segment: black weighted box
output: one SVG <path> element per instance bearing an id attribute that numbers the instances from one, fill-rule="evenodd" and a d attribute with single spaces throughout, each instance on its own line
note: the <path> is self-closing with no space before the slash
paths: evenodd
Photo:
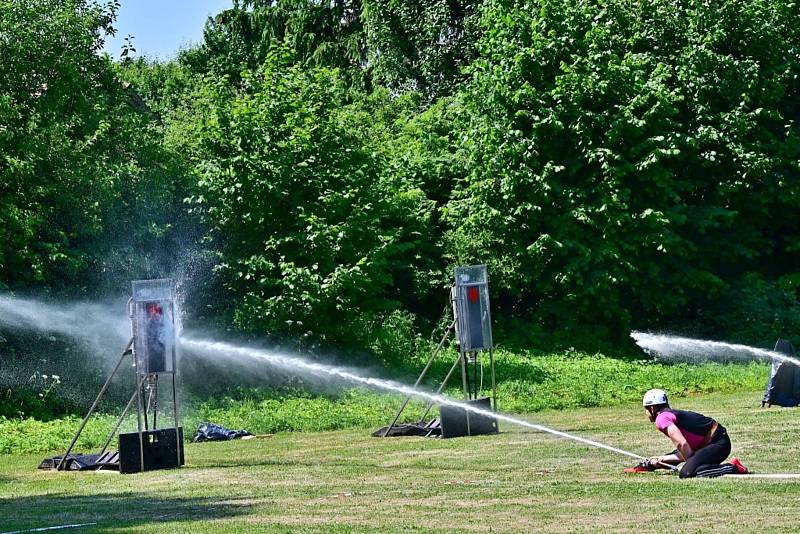
<path id="1" fill-rule="evenodd" d="M 443 405 L 440 408 L 441 430 L 443 438 L 459 437 L 461 436 L 491 434 L 498 432 L 498 424 L 496 418 L 485 415 L 468 412 L 465 409 L 458 407 Z M 491 399 L 487 397 L 466 402 L 464 403 L 486 411 L 492 411 L 491 403 Z M 469 418 L 469 427 L 466 419 Z"/>
<path id="2" fill-rule="evenodd" d="M 175 428 L 156 429 L 142 432 L 142 440 L 144 455 L 144 471 L 179 467 L 184 464 L 183 434 L 182 427 L 178 427 L 177 436 Z M 120 473 L 124 474 L 141 472 L 140 440 L 138 432 L 119 434 L 119 451 Z"/>

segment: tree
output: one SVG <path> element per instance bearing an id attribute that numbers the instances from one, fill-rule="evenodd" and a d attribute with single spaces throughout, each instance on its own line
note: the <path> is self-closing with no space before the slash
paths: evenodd
<path id="1" fill-rule="evenodd" d="M 359 97 L 333 69 L 300 67 L 287 49 L 275 49 L 257 72 L 244 71 L 240 85 L 246 90 L 237 90 L 226 79 L 211 81 L 197 109 L 206 110 L 199 121 L 181 127 L 193 129 L 198 142 L 193 157 L 200 184 L 192 203 L 212 228 L 209 238 L 219 254 L 218 266 L 237 325 L 244 330 L 297 339 L 345 343 L 364 340 L 364 326 L 374 318 L 398 308 L 403 296 L 394 293 L 396 271 L 416 262 L 417 251 L 426 238 L 431 206 L 421 191 L 412 184 L 383 173 L 380 152 L 369 149 L 380 102 Z"/>
<path id="2" fill-rule="evenodd" d="M 256 70 L 265 60 L 273 47 L 282 46 L 292 50 L 294 59 L 300 64 L 309 67 L 324 66 L 339 69 L 353 83 L 361 85 L 366 82 L 363 69 L 365 57 L 360 0 L 336 0 L 329 2 L 317 2 L 306 0 L 237 0 L 232 7 L 207 20 L 202 46 L 183 54 L 182 60 L 196 72 L 225 76 L 236 82 L 243 70 Z"/>
<path id="3" fill-rule="evenodd" d="M 430 101 L 453 94 L 464 83 L 463 69 L 475 58 L 475 42 L 479 35 L 478 31 L 479 9 L 482 2 L 478 0 L 365 0 L 363 8 L 364 30 L 366 35 L 367 59 L 374 81 L 395 91 L 419 91 Z"/>
<path id="4" fill-rule="evenodd" d="M 466 94 L 471 126 L 464 136 L 469 176 L 448 206 L 450 254 L 462 261 L 487 260 L 502 292 L 519 315 L 534 314 L 546 325 L 562 329 L 575 324 L 613 326 L 616 332 L 626 332 L 629 325 L 684 323 L 726 295 L 749 272 L 791 273 L 798 264 L 797 218 L 787 216 L 800 190 L 798 102 L 798 9 L 795 3 L 746 0 L 707 3 L 643 0 L 633 10 L 630 3 L 520 2 L 497 0 L 485 5 L 478 58 L 471 69 L 473 81 Z"/>
<path id="5" fill-rule="evenodd" d="M 100 54 L 103 35 L 112 31 L 118 3 L 114 2 L 101 6 L 89 1 L 24 0 L 0 1 L 0 203 L 0 283 L 13 287 L 46 286 L 78 291 L 88 287 L 100 291 L 108 282 L 119 283 L 112 273 L 127 280 L 132 273 L 162 272 L 163 263 L 149 261 L 170 233 L 175 212 L 173 204 L 181 175 L 176 159 L 162 149 L 160 133 L 151 127 L 151 117 L 131 107 L 129 94 L 115 74 L 108 58 Z"/>
<path id="6" fill-rule="evenodd" d="M 425 95 L 427 103 L 454 93 L 464 80 L 462 70 L 474 56 L 474 44 L 477 37 L 478 0 L 437 0 L 433 2 L 382 0 L 335 0 L 328 2 L 305 0 L 240 0 L 228 9 L 209 19 L 205 28 L 203 44 L 199 48 L 185 52 L 181 59 L 196 72 L 211 73 L 238 81 L 241 70 L 258 68 L 273 46 L 280 45 L 292 50 L 296 62 L 307 67 L 325 66 L 339 69 L 340 75 L 352 85 L 368 90 L 374 87 L 388 87 L 392 92 L 417 91 Z"/>

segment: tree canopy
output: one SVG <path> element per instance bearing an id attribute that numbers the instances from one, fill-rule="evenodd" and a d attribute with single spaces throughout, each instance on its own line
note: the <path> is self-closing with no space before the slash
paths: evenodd
<path id="1" fill-rule="evenodd" d="M 151 126 L 149 117 L 130 105 L 131 95 L 116 75 L 110 60 L 100 53 L 105 33 L 111 31 L 117 5 L 100 6 L 84 0 L 62 1 L 0 1 L 0 284 L 12 288 L 50 287 L 80 292 L 92 286 L 106 288 L 135 273 L 158 272 L 147 265 L 154 257 L 164 258 L 160 249 L 177 215 L 181 187 L 172 182 L 181 174 L 180 164 L 162 149 L 161 133 Z"/>
<path id="2" fill-rule="evenodd" d="M 527 344 L 569 344 L 626 338 L 630 328 L 662 328 L 761 343 L 800 328 L 800 224 L 794 212 L 800 198 L 800 7 L 791 0 L 654 0 L 590 2 L 579 0 L 438 0 L 430 2 L 383 0 L 242 0 L 207 20 L 203 42 L 166 62 L 128 56 L 114 63 L 101 52 L 103 36 L 113 30 L 118 3 L 99 4 L 85 0 L 0 0 L 0 283 L 6 287 L 92 293 L 119 286 L 129 278 L 176 273 L 191 249 L 213 257 L 213 290 L 203 285 L 204 316 L 259 336 L 369 348 L 394 328 L 428 332 L 440 319 L 454 265 L 473 263 L 489 264 L 494 314 L 507 339 Z"/>

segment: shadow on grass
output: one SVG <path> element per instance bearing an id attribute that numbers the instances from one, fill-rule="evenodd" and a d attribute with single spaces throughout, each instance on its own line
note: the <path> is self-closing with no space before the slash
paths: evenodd
<path id="1" fill-rule="evenodd" d="M 155 493 L 129 493 L 105 493 L 81 495 L 52 494 L 0 499 L 0 532 L 75 524 L 97 523 L 91 526 L 93 532 L 109 532 L 117 529 L 149 525 L 155 523 L 168 523 L 173 521 L 222 519 L 248 513 L 251 504 L 230 499 L 223 502 L 208 498 L 186 498 L 160 497 Z"/>

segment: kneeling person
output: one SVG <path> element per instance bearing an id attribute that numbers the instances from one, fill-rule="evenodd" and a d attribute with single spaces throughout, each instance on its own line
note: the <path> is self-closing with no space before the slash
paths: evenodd
<path id="1" fill-rule="evenodd" d="M 731 442 L 725 428 L 714 420 L 699 413 L 670 408 L 666 393 L 659 389 L 651 389 L 644 394 L 643 405 L 650 421 L 655 423 L 657 429 L 669 437 L 676 448 L 672 453 L 663 456 L 651 457 L 635 468 L 631 468 L 625 471 L 649 471 L 661 468 L 665 469 L 685 462 L 680 471 L 680 478 L 701 477 L 715 477 L 730 474 L 747 474 L 747 470 L 737 458 L 731 458 L 730 463 L 722 463 L 731 452 Z"/>

